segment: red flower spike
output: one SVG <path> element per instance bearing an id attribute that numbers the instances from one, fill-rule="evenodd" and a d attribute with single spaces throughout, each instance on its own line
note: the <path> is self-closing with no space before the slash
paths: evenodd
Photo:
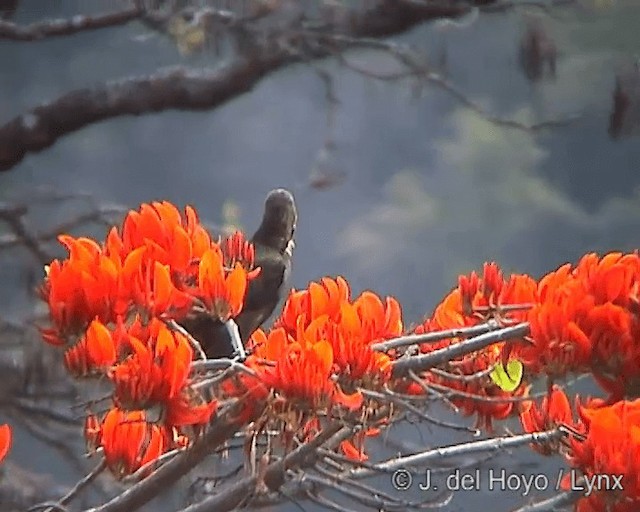
<path id="1" fill-rule="evenodd" d="M 499 268 L 495 263 L 488 263 L 484 265 L 482 280 L 474 271 L 467 276 L 459 276 L 458 287 L 448 294 L 435 310 L 433 316 L 415 329 L 415 334 L 473 326 L 492 318 L 505 322 L 515 323 L 525 321 L 528 313 L 526 309 L 502 309 L 502 306 L 536 303 L 537 287 L 535 282 L 530 276 L 517 274 L 511 276 L 505 281 Z M 468 415 L 477 415 L 477 425 L 490 430 L 492 419 L 505 419 L 514 409 L 512 402 L 482 401 L 482 397 L 494 398 L 508 398 L 525 395 L 528 388 L 523 383 L 512 393 L 501 390 L 489 377 L 465 381 L 445 378 L 428 373 L 425 377 L 425 384 L 431 382 L 477 396 L 478 399 L 459 397 L 453 398 L 452 402 Z M 475 353 L 460 358 L 452 362 L 455 373 L 470 375 L 485 371 L 498 362 L 508 363 L 512 344 L 498 343 Z M 420 345 L 421 352 L 427 353 L 443 348 L 460 341 L 454 338 Z M 424 392 L 418 384 L 404 382 L 407 392 L 420 394 Z"/>
<path id="2" fill-rule="evenodd" d="M 292 291 L 284 304 L 281 315 L 274 323 L 274 327 L 284 327 L 288 333 L 295 333 L 299 317 L 303 317 L 305 326 L 309 324 L 313 319 L 326 314 L 334 322 L 338 320 L 341 303 L 350 301 L 350 291 L 349 286 L 345 279 L 339 276 L 335 279 L 327 277 L 322 278 L 320 283 L 312 282 L 306 290 Z"/>
<path id="3" fill-rule="evenodd" d="M 90 414 L 85 418 L 84 429 L 84 436 L 86 441 L 87 451 L 91 453 L 95 452 L 98 447 L 101 446 L 101 431 L 102 433 L 101 425 L 96 415 Z"/>
<path id="4" fill-rule="evenodd" d="M 248 272 L 247 277 L 250 281 L 259 275 L 261 269 L 255 268 L 255 247 L 251 243 L 247 241 L 244 234 L 240 231 L 235 231 L 233 234 L 225 239 L 222 245 L 222 249 L 224 257 L 224 264 L 226 268 L 233 268 L 238 263 Z"/>
<path id="5" fill-rule="evenodd" d="M 133 354 L 123 362 L 114 367 L 110 374 L 115 386 L 115 395 L 119 402 L 131 409 L 142 409 L 157 403 L 166 403 L 173 399 L 186 384 L 192 357 L 192 349 L 187 340 L 179 333 L 172 332 L 161 322 L 154 319 L 150 331 L 150 340 L 144 342 L 133 337 L 129 337 L 129 343 L 133 350 Z"/>
<path id="6" fill-rule="evenodd" d="M 217 247 L 213 247 L 203 255 L 200 262 L 198 276 L 198 286 L 200 295 L 208 310 L 224 322 L 238 315 L 242 309 L 248 283 L 248 273 L 238 262 L 227 276 L 224 268 L 222 251 Z"/>

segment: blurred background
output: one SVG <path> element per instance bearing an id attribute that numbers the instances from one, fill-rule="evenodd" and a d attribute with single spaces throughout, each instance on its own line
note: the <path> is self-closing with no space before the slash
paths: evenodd
<path id="1" fill-rule="evenodd" d="M 407 326 L 419 322 L 456 283 L 457 275 L 481 268 L 484 261 L 496 260 L 506 272 L 525 272 L 537 277 L 590 251 L 636 250 L 640 235 L 640 162 L 639 111 L 640 4 L 632 0 L 587 0 L 557 4 L 513 1 L 514 7 L 468 16 L 456 23 L 441 21 L 425 23 L 392 39 L 424 51 L 432 67 L 477 107 L 471 108 L 448 90 L 433 84 L 421 85 L 411 79 L 379 81 L 352 71 L 331 60 L 285 68 L 261 81 L 253 90 L 209 112 L 172 111 L 111 119 L 66 135 L 48 149 L 30 155 L 0 177 L 0 202 L 9 203 L 43 187 L 60 191 L 89 193 L 102 203 L 136 207 L 142 202 L 165 199 L 180 205 L 192 204 L 204 219 L 218 225 L 233 223 L 252 233 L 259 223 L 267 191 L 284 186 L 296 195 L 299 217 L 291 285 L 298 289 L 323 276 L 345 275 L 356 294 L 365 289 L 399 299 Z M 30 42 L 0 41 L 0 125 L 46 101 L 73 90 L 124 77 L 147 74 L 166 66 L 213 67 L 220 62 L 210 51 L 187 53 L 174 41 L 136 22 L 119 27 Z M 41 265 L 26 251 L 16 248 L 0 251 L 0 316 L 17 319 L 30 316 L 35 303 L 27 287 L 42 278 Z M 10 20 L 20 24 L 117 8 L 123 2 L 90 0 L 21 0 Z M 19 429 L 9 460 L 42 474 L 52 474 L 52 460 L 57 460 L 52 482 L 70 485 L 80 474 Z M 29 225 L 38 232 L 77 213 L 82 206 L 74 201 L 40 206 L 29 213 Z M 350 62 L 381 72 L 394 72 L 398 63 L 381 52 L 364 51 L 349 54 Z M 525 50 L 530 37 L 540 37 L 554 48 L 541 69 Z M 480 502 L 473 493 L 461 493 L 446 510 L 473 510 Z M 540 470 L 540 458 L 519 452 L 517 461 L 530 472 Z M 334 102 L 328 102 L 326 87 L 316 68 L 332 74 Z M 500 511 L 524 502 L 517 493 L 501 498 Z M 74 230 L 74 234 L 104 235 L 104 226 Z M 526 126 L 558 119 L 558 126 L 529 130 Z M 428 444 L 454 440 L 449 433 L 428 440 Z M 9 230 L 0 222 L 0 235 Z"/>

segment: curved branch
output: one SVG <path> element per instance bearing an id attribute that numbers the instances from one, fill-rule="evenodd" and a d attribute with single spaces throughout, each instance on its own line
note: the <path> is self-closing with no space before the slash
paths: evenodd
<path id="1" fill-rule="evenodd" d="M 199 110 L 214 108 L 232 98 L 249 91 L 261 78 L 285 64 L 288 60 L 283 52 L 264 59 L 242 60 L 214 71 L 189 70 L 181 67 L 167 69 L 152 75 L 110 82 L 100 86 L 72 91 L 53 101 L 42 105 L 0 127 L 0 171 L 6 171 L 22 160 L 27 153 L 40 151 L 52 145 L 59 138 L 93 123 L 123 115 L 138 115 L 172 109 Z"/>
<path id="2" fill-rule="evenodd" d="M 96 122 L 123 115 L 138 115 L 172 109 L 193 110 L 212 109 L 251 90 L 262 78 L 284 66 L 312 58 L 322 58 L 332 55 L 328 48 L 315 48 L 312 55 L 304 55 L 286 50 L 253 45 L 251 58 L 240 57 L 229 65 L 213 71 L 192 71 L 182 68 L 173 68 L 148 76 L 109 82 L 101 86 L 73 91 L 17 117 L 0 127 L 0 171 L 7 171 L 22 160 L 27 153 L 40 151 L 52 145 L 58 138 Z M 462 16 L 471 11 L 472 5 L 481 1 L 459 2 L 448 0 L 426 3 L 416 0 L 386 0 L 378 3 L 376 7 L 351 17 L 346 27 L 324 26 L 318 29 L 322 33 L 343 33 L 351 37 L 383 37 L 401 33 L 428 20 Z M 286 32 L 281 35 L 286 39 Z"/>

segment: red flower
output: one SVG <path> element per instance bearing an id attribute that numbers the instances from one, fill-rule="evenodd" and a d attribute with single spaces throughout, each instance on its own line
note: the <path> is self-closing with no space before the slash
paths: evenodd
<path id="1" fill-rule="evenodd" d="M 391 377 L 391 358 L 386 354 L 371 350 L 371 343 L 389 335 L 395 328 L 400 334 L 401 326 L 399 315 L 399 309 L 395 309 L 396 302 L 390 302 L 391 306 L 386 311 L 377 296 L 372 294 L 353 304 L 342 302 L 339 322 L 326 329 L 328 340 L 332 348 L 333 358 L 343 385 L 355 388 L 361 385 L 376 387 L 376 381 L 386 382 Z"/>
<path id="2" fill-rule="evenodd" d="M 42 297 L 47 303 L 51 320 L 55 328 L 42 330 L 43 337 L 46 341 L 55 345 L 64 345 L 66 335 L 77 334 L 85 329 L 89 322 L 96 318 L 104 322 L 112 321 L 123 306 L 118 302 L 119 290 L 118 267 L 116 263 L 102 253 L 100 246 L 92 240 L 61 235 L 59 241 L 68 248 L 70 254 L 68 259 L 62 262 L 55 260 L 47 268 L 47 276 L 40 292 Z"/>
<path id="3" fill-rule="evenodd" d="M 201 298 L 209 312 L 215 315 L 223 322 L 238 315 L 242 309 L 243 303 L 247 288 L 249 276 L 246 270 L 240 263 L 236 263 L 228 276 L 223 264 L 223 254 L 219 247 L 215 246 L 205 252 L 200 262 L 198 277 L 198 285 Z"/>
<path id="4" fill-rule="evenodd" d="M 10 426 L 6 424 L 2 424 L 4 425 L 0 425 L 0 464 L 8 453 L 10 449 L 12 440 L 12 432 Z"/>
<path id="5" fill-rule="evenodd" d="M 216 407 L 215 401 L 208 404 L 197 394 L 189 389 L 189 375 L 193 352 L 186 338 L 179 333 L 170 331 L 160 320 L 153 319 L 147 330 L 146 339 L 139 339 L 132 335 L 128 336 L 128 343 L 134 353 L 113 368 L 109 375 L 115 386 L 114 398 L 119 407 L 129 409 L 146 409 L 161 405 L 164 414 L 161 419 L 170 427 L 177 426 L 208 423 Z"/>
<path id="6" fill-rule="evenodd" d="M 350 301 L 350 290 L 347 281 L 341 277 L 334 278 L 325 277 L 321 279 L 321 283 L 311 282 L 306 290 L 292 291 L 284 304 L 281 315 L 274 323 L 274 327 L 283 327 L 290 333 L 295 333 L 300 317 L 304 318 L 303 325 L 307 325 L 316 318 L 322 315 L 327 315 L 332 321 L 337 321 L 342 303 Z"/>
<path id="7" fill-rule="evenodd" d="M 390 355 L 373 351 L 370 346 L 377 341 L 398 336 L 402 333 L 401 305 L 393 298 L 389 297 L 384 302 L 373 292 L 365 291 L 351 303 L 348 283 L 341 277 L 334 279 L 326 277 L 319 283 L 312 282 L 306 290 L 292 292 L 285 303 L 281 316 L 276 320 L 274 327 L 284 328 L 288 334 L 296 337 L 300 330 L 313 325 L 317 331 L 315 338 L 327 340 L 331 346 L 334 369 L 343 387 L 355 390 L 360 385 L 375 386 L 390 379 Z"/>
<path id="8" fill-rule="evenodd" d="M 254 268 L 255 262 L 255 247 L 251 243 L 247 241 L 244 235 L 241 231 L 236 231 L 231 236 L 227 237 L 221 245 L 224 258 L 224 265 L 226 269 L 233 269 L 238 262 L 244 269 L 248 271 L 248 279 L 250 280 L 258 276 L 261 270 L 260 268 Z"/>
<path id="9" fill-rule="evenodd" d="M 543 373 L 551 377 L 562 376 L 569 372 L 592 372 L 602 387 L 610 393 L 611 401 L 627 395 L 636 395 L 640 385 L 640 349 L 635 341 L 640 334 L 638 291 L 640 284 L 640 257 L 636 254 L 610 253 L 601 258 L 594 254 L 585 255 L 574 269 L 566 265 L 544 277 L 540 282 L 538 293 L 540 302 L 528 313 L 531 330 L 530 343 L 519 346 L 516 351 L 532 373 Z"/>
<path id="10" fill-rule="evenodd" d="M 328 407 L 332 404 L 339 404 L 351 409 L 360 407 L 362 400 L 362 394 L 345 395 L 331 379 L 334 362 L 333 351 L 330 343 L 318 337 L 322 323 L 326 321 L 326 317 L 319 317 L 304 330 L 301 320 L 295 341 L 290 337 L 285 338 L 283 330 L 280 335 L 267 337 L 266 345 L 256 349 L 256 355 L 270 357 L 275 362 L 275 366 L 261 366 L 261 377 L 264 384 L 268 387 L 276 390 L 291 403 L 297 403 L 304 407 L 319 409 Z"/>
<path id="11" fill-rule="evenodd" d="M 124 221 L 120 238 L 113 229 L 107 240 L 108 247 L 119 252 L 122 257 L 136 249 L 145 247 L 145 257 L 150 262 L 158 262 L 163 265 L 168 265 L 174 272 L 188 272 L 194 261 L 202 257 L 202 255 L 211 245 L 210 237 L 200 225 L 196 215 L 191 207 L 186 207 L 186 219 L 182 218 L 177 208 L 168 201 L 142 204 L 139 211 L 130 211 Z"/>
<path id="12" fill-rule="evenodd" d="M 571 407 L 568 399 L 560 387 L 554 385 L 549 395 L 544 397 L 539 408 L 535 402 L 524 402 L 521 406 L 520 421 L 526 433 L 542 432 L 554 429 L 560 425 L 574 425 Z M 544 455 L 550 455 L 559 452 L 561 445 L 559 441 L 551 441 L 545 444 L 532 444 L 532 448 L 536 451 Z"/>
<path id="13" fill-rule="evenodd" d="M 157 459 L 166 450 L 170 438 L 168 432 L 158 425 L 147 422 L 145 413 L 141 411 L 132 411 L 128 412 L 115 408 L 107 413 L 102 424 L 100 432 L 100 441 L 104 451 L 105 460 L 109 468 L 116 477 L 120 478 L 133 473 L 146 464 Z"/>
<path id="14" fill-rule="evenodd" d="M 506 281 L 496 263 L 485 263 L 481 279 L 474 271 L 468 276 L 459 276 L 459 286 L 448 294 L 435 310 L 433 316 L 415 329 L 416 334 L 474 326 L 491 319 L 503 322 L 515 323 L 524 321 L 527 314 L 526 306 L 536 301 L 536 282 L 527 275 L 513 274 Z M 501 389 L 489 378 L 487 370 L 497 363 L 510 358 L 510 345 L 497 343 L 475 353 L 464 356 L 449 363 L 447 370 L 454 375 L 453 379 L 427 372 L 423 377 L 426 383 L 435 383 L 474 397 L 454 396 L 451 401 L 467 415 L 477 415 L 477 425 L 491 430 L 492 420 L 506 418 L 513 410 L 513 402 L 508 400 L 514 396 L 523 396 L 527 391 L 527 386 L 521 384 L 512 394 Z M 451 338 L 432 343 L 424 343 L 419 348 L 426 354 L 459 342 L 460 338 Z M 404 382 L 407 392 L 421 394 L 424 390 L 418 384 Z M 463 378 L 483 372 L 486 375 L 476 378 Z M 522 306 L 522 308 L 507 308 L 507 306 Z M 464 377 L 456 380 L 456 375 Z M 501 403 L 498 398 L 505 398 Z"/>
<path id="15" fill-rule="evenodd" d="M 579 506 L 580 510 L 637 510 L 640 505 L 640 439 L 640 400 L 630 401 L 620 401 L 610 406 L 602 406 L 598 403 L 578 407 L 578 412 L 586 430 L 586 436 L 570 438 L 568 458 L 572 465 L 582 471 L 588 479 L 598 475 L 622 475 L 622 489 L 596 489 L 594 493 L 582 500 L 591 502 Z M 626 507 L 631 503 L 636 508 L 630 509 Z"/>
<path id="16" fill-rule="evenodd" d="M 70 373 L 75 376 L 81 377 L 96 373 L 103 373 L 116 362 L 116 345 L 110 331 L 98 320 L 94 320 L 89 326 L 84 337 L 74 346 L 70 348 L 65 352 L 64 359 L 65 366 Z"/>

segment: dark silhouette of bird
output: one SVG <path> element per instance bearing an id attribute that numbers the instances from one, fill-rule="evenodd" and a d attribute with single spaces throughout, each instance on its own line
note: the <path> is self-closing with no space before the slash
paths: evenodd
<path id="1" fill-rule="evenodd" d="M 275 189 L 270 192 L 266 198 L 262 222 L 250 241 L 255 246 L 255 266 L 261 268 L 259 275 L 250 282 L 242 311 L 235 319 L 240 340 L 244 346 L 252 333 L 269 318 L 282 298 L 290 272 L 295 230 L 297 219 L 297 212 L 294 199 L 291 193 L 284 189 Z M 212 317 L 205 313 L 198 313 L 180 322 L 182 326 L 199 342 L 208 358 L 230 357 L 238 352 L 232 343 L 234 326 L 230 323 L 224 324 L 218 319 Z"/>

